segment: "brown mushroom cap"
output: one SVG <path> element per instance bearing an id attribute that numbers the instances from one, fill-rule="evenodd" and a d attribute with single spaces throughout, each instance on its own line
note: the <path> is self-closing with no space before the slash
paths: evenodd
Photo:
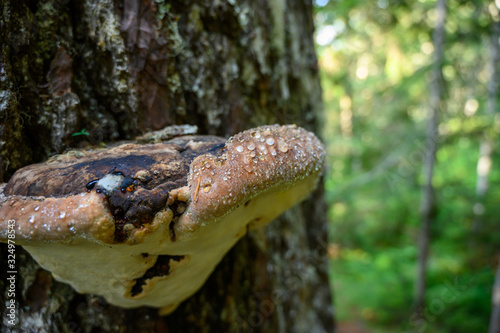
<path id="1" fill-rule="evenodd" d="M 197 220 L 202 221 L 218 218 L 230 212 L 242 203 L 247 203 L 256 196 L 277 189 L 283 191 L 312 175 L 316 177 L 322 171 L 323 153 L 323 145 L 313 134 L 294 125 L 284 126 L 273 125 L 260 127 L 242 132 L 230 138 L 219 155 L 208 154 L 197 157 L 191 165 L 188 181 L 191 194 L 191 202 L 189 207 Z"/>
<path id="2" fill-rule="evenodd" d="M 272 125 L 248 130 L 234 136 L 225 143 L 223 138 L 204 136 L 186 136 L 155 144 L 142 144 L 128 143 L 101 150 L 72 152 L 51 159 L 45 163 L 29 166 L 18 171 L 6 185 L 0 185 L 0 216 L 4 221 L 0 227 L 0 240 L 6 241 L 8 234 L 7 219 L 15 220 L 16 243 L 23 245 L 43 267 L 53 272 L 59 280 L 69 283 L 78 291 L 103 295 L 110 303 L 124 307 L 150 306 L 163 307 L 171 311 L 182 301 L 198 290 L 227 251 L 251 228 L 264 225 L 310 193 L 318 181 L 324 156 L 322 143 L 311 133 L 293 125 L 284 126 Z"/>
<path id="3" fill-rule="evenodd" d="M 113 243 L 127 241 L 136 242 L 132 234 L 142 228 L 147 228 L 157 213 L 165 208 L 170 191 L 186 186 L 190 165 L 194 157 L 221 149 L 226 141 L 222 138 L 207 136 L 186 136 L 162 143 L 144 144 L 127 143 L 106 149 L 79 151 L 73 151 L 53 157 L 44 163 L 31 165 L 17 171 L 4 188 L 3 192 L 4 198 L 0 208 L 0 215 L 16 219 L 18 228 L 17 240 L 22 244 L 24 239 L 31 241 L 59 239 L 85 234 L 108 243 Z M 104 219 L 113 221 L 111 226 L 102 224 L 98 227 L 93 219 Z M 0 229 L 0 239 L 4 237 L 5 230 Z M 124 225 L 130 229 L 123 231 Z"/>

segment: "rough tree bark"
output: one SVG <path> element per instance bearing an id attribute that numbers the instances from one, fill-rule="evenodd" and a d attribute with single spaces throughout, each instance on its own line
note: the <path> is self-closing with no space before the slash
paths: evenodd
<path id="1" fill-rule="evenodd" d="M 425 304 L 426 280 L 426 272 L 430 241 L 431 237 L 430 232 L 431 225 L 435 218 L 436 208 L 435 196 L 433 182 L 434 168 L 438 146 L 438 117 L 441 106 L 443 90 L 443 82 L 442 69 L 444 58 L 444 45 L 445 29 L 446 7 L 446 0 L 438 0 L 436 4 L 437 20 L 433 36 L 434 52 L 434 62 L 432 72 L 432 81 L 430 85 L 429 114 L 429 119 L 427 125 L 427 139 L 426 137 L 427 149 L 423 164 L 423 177 L 424 183 L 420 208 L 421 223 L 418 243 L 419 255 L 418 253 L 417 271 L 415 289 L 415 305 L 417 316 L 422 317 Z"/>
<path id="2" fill-rule="evenodd" d="M 226 136 L 264 123 L 295 123 L 318 133 L 322 105 L 317 64 L 312 37 L 313 25 L 310 1 L 290 0 L 152 1 L 115 0 L 53 1 L 7 1 L 1 2 L 0 35 L 2 48 L 0 55 L 0 181 L 7 181 L 16 169 L 68 149 L 133 137 L 147 131 L 174 124 L 196 124 L 200 133 Z M 169 316 L 160 318 L 155 308 L 126 310 L 108 305 L 101 297 L 76 294 L 71 287 L 56 281 L 21 249 L 17 248 L 16 302 L 17 320 L 15 327 L 7 326 L 5 301 L 0 304 L 3 332 L 324 332 L 333 330 L 332 308 L 327 276 L 325 204 L 321 185 L 308 201 L 288 212 L 263 231 L 249 233 L 223 260 L 204 287 Z M 0 285 L 2 299 L 6 299 L 6 248 L 2 243 L 0 255 L 2 266 Z"/>

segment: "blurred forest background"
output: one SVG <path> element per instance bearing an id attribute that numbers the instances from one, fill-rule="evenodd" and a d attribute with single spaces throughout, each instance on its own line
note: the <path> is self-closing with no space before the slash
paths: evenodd
<path id="1" fill-rule="evenodd" d="M 444 42 L 434 39 L 439 27 L 439 12 L 436 1 L 381 0 L 375 1 L 345 0 L 315 0 L 316 41 L 322 78 L 325 113 L 324 138 L 328 145 L 329 169 L 326 182 L 329 205 L 331 275 L 338 322 L 365 328 L 367 332 L 488 332 L 492 306 L 492 293 L 498 262 L 500 234 L 500 170 L 499 145 L 500 117 L 497 111 L 498 73 L 499 2 L 447 0 L 443 27 Z M 430 163 L 432 184 L 426 193 L 428 171 L 425 166 L 433 157 L 433 142 L 437 143 L 435 164 Z M 421 261 L 425 263 L 425 283 L 419 292 L 417 272 Z M 426 213 L 422 207 L 426 200 L 432 203 Z M 422 237 L 428 239 L 428 253 L 425 247 Z M 419 297 L 423 303 L 418 312 Z M 434 111 L 437 122 L 432 122 Z"/>

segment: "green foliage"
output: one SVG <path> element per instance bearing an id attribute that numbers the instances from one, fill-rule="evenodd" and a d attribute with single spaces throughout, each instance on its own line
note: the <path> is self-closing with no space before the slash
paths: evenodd
<path id="1" fill-rule="evenodd" d="M 494 2 L 449 0 L 447 4 L 445 63 L 443 68 L 445 101 L 440 112 L 439 145 L 434 180 L 437 204 L 436 215 L 431 231 L 432 237 L 428 267 L 425 321 L 414 322 L 413 305 L 422 180 L 422 161 L 428 150 L 426 139 L 430 74 L 433 51 L 432 36 L 435 19 L 435 1 L 380 0 L 376 1 L 341 0 L 316 0 L 315 18 L 317 25 L 316 36 L 325 102 L 326 122 L 323 135 L 327 142 L 329 171 L 326 180 L 331 236 L 331 274 L 338 319 L 342 321 L 362 321 L 375 331 L 390 332 L 414 331 L 423 332 L 485 332 L 489 321 L 491 293 L 498 254 L 496 245 L 500 242 L 498 227 L 500 211 L 500 156 L 493 154 L 493 164 L 489 176 L 489 189 L 483 203 L 485 208 L 480 222 L 475 221 L 477 168 L 480 142 L 485 138 L 493 138 L 499 147 L 500 118 L 488 115 L 488 67 L 492 17 L 499 14 Z"/>
<path id="2" fill-rule="evenodd" d="M 72 134 L 73 137 L 78 136 L 83 136 L 81 135 L 88 136 L 91 134 L 87 132 L 85 128 L 83 128 L 80 132 L 76 132 Z"/>

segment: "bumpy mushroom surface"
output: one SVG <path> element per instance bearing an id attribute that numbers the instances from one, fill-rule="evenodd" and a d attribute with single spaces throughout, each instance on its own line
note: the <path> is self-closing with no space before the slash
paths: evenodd
<path id="1" fill-rule="evenodd" d="M 41 266 L 51 271 L 57 279 L 70 284 L 79 292 L 99 294 L 112 304 L 127 308 L 146 305 L 163 308 L 166 314 L 200 288 L 227 251 L 251 228 L 263 226 L 309 194 L 315 186 L 321 173 L 324 154 L 321 142 L 311 133 L 294 125 L 283 126 L 273 125 L 248 130 L 234 136 L 227 141 L 220 137 L 188 135 L 153 144 L 128 143 L 106 149 L 71 152 L 57 156 L 42 164 L 32 165 L 19 170 L 6 185 L 0 185 L 0 241 L 7 241 L 8 220 L 15 220 L 16 243 L 24 246 Z"/>

